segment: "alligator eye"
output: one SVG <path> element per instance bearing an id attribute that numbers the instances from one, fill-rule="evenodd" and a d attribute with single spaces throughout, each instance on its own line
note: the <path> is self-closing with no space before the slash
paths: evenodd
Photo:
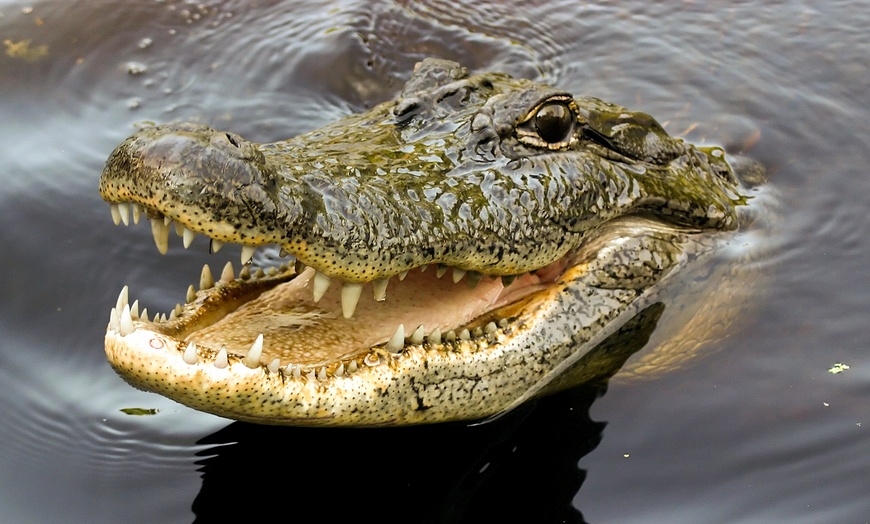
<path id="1" fill-rule="evenodd" d="M 573 129 L 574 119 L 574 115 L 566 104 L 562 102 L 548 102 L 540 107 L 534 117 L 535 128 L 539 137 L 547 143 L 554 144 L 562 142 L 566 140 Z"/>

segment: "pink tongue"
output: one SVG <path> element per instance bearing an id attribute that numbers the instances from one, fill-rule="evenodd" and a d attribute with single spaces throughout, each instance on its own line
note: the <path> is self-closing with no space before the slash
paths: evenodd
<path id="1" fill-rule="evenodd" d="M 485 277 L 472 290 L 464 279 L 454 284 L 451 270 L 439 280 L 433 267 L 426 271 L 412 270 L 404 281 L 390 278 L 385 301 L 374 301 L 371 285 L 365 285 L 353 317 L 346 319 L 341 315 L 341 283 L 335 280 L 319 302 L 313 302 L 312 281 L 315 270 L 308 268 L 300 276 L 265 293 L 213 325 L 191 335 L 189 339 L 216 349 L 225 344 L 230 352 L 244 354 L 260 332 L 265 336 L 264 361 L 279 357 L 283 366 L 289 363 L 310 365 L 321 364 L 364 351 L 373 346 L 386 342 L 402 323 L 407 338 L 421 325 L 427 335 L 437 328 L 443 333 L 464 325 L 485 312 L 513 301 L 537 289 L 538 278 L 530 275 L 518 279 L 506 289 L 499 280 Z"/>

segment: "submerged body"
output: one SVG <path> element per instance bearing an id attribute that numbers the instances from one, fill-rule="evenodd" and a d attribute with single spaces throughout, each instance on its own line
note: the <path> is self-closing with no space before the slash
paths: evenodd
<path id="1" fill-rule="evenodd" d="M 266 423 L 308 425 L 394 425 L 483 418 L 511 408 L 529 398 L 584 378 L 582 358 L 598 347 L 613 345 L 641 312 L 656 302 L 675 270 L 701 261 L 721 244 L 724 233 L 737 230 L 747 198 L 734 170 L 718 147 L 700 148 L 669 136 L 652 117 L 591 98 L 577 98 L 556 89 L 500 74 L 471 75 L 456 63 L 429 59 L 420 64 L 397 99 L 298 137 L 273 144 L 254 144 L 235 135 L 192 124 L 169 124 L 139 131 L 111 153 L 99 185 L 117 223 L 148 216 L 159 251 L 166 252 L 171 222 L 187 246 L 196 233 L 210 237 L 214 251 L 227 242 L 243 244 L 242 263 L 247 263 L 257 246 L 277 245 L 297 262 L 266 273 L 245 267 L 237 277 L 229 265 L 217 281 L 205 267 L 198 290 L 188 289 L 187 304 L 151 322 L 122 291 L 107 330 L 106 349 L 111 364 L 128 382 L 220 416 Z M 757 166 L 741 160 L 742 169 L 757 172 Z"/>

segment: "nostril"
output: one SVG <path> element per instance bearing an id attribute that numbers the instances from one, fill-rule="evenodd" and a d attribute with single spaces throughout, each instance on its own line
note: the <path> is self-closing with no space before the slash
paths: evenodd
<path id="1" fill-rule="evenodd" d="M 228 133 L 225 134 L 225 135 L 229 142 L 233 145 L 238 148 L 240 147 L 239 143 L 235 140 L 233 136 L 232 136 Z"/>

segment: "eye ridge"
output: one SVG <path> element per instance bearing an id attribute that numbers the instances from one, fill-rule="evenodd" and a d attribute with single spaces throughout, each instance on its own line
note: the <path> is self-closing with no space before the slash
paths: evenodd
<path id="1" fill-rule="evenodd" d="M 544 141 L 550 144 L 556 144 L 565 141 L 572 132 L 575 119 L 573 113 L 566 102 L 558 101 L 552 101 L 544 104 L 538 109 L 534 117 L 534 123 L 535 129 L 539 137 Z"/>

